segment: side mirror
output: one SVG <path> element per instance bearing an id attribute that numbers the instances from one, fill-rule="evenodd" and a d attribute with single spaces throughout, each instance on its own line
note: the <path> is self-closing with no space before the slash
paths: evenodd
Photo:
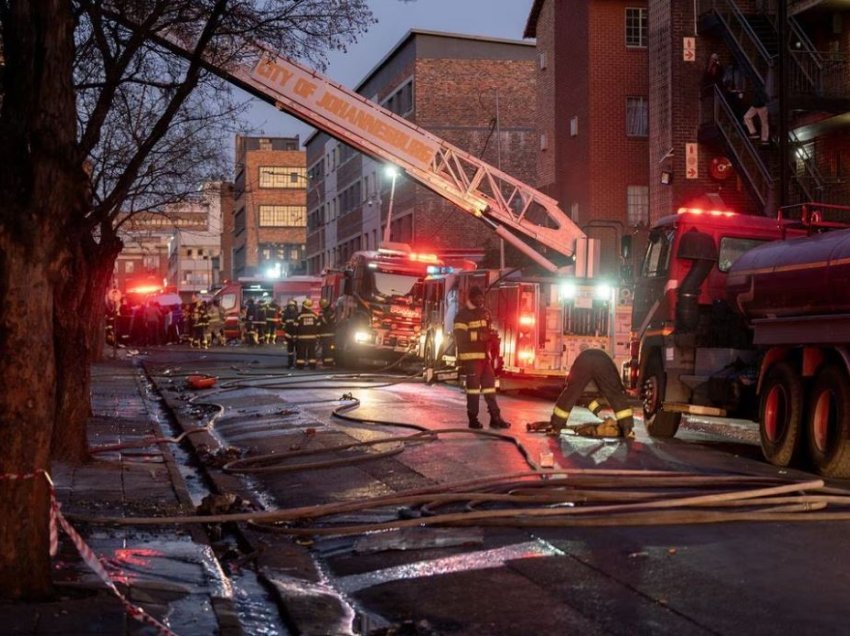
<path id="1" fill-rule="evenodd" d="M 630 259 L 632 252 L 632 235 L 625 235 L 621 237 L 620 244 L 620 254 L 623 259 Z"/>
<path id="2" fill-rule="evenodd" d="M 343 277 L 343 294 L 348 295 L 352 294 L 352 272 L 349 270 L 345 270 Z"/>

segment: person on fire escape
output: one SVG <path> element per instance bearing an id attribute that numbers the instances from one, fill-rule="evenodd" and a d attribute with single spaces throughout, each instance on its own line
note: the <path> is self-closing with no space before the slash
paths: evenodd
<path id="1" fill-rule="evenodd" d="M 478 419 L 480 403 L 479 397 L 483 395 L 490 417 L 489 428 L 506 429 L 510 427 L 510 423 L 502 419 L 495 395 L 495 374 L 491 359 L 490 343 L 492 336 L 490 313 L 485 307 L 484 293 L 479 287 L 473 286 L 469 291 L 467 302 L 456 314 L 453 326 L 459 361 L 466 379 L 467 414 L 470 429 L 481 429 L 482 425 Z"/>
<path id="2" fill-rule="evenodd" d="M 558 398 L 549 421 L 530 423 L 526 426 L 528 431 L 542 430 L 552 435 L 558 435 L 565 428 L 571 412 L 589 383 L 593 381 L 614 412 L 614 419 L 608 418 L 601 422 L 587 424 L 571 428 L 578 435 L 588 437 L 608 437 L 633 438 L 633 411 L 629 405 L 623 385 L 616 367 L 609 355 L 600 349 L 587 349 L 578 356 L 570 369 L 565 386 Z M 595 399 L 587 406 L 595 416 L 605 407 L 603 402 Z"/>

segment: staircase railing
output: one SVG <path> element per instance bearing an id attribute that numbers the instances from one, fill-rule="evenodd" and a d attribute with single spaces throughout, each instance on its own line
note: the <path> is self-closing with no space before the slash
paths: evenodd
<path id="1" fill-rule="evenodd" d="M 702 124 L 715 126 L 723 138 L 727 148 L 731 151 L 736 167 L 741 175 L 748 183 L 762 207 L 766 207 L 771 198 L 775 184 L 769 168 L 748 138 L 747 132 L 717 86 L 711 86 L 702 92 Z"/>
<path id="2" fill-rule="evenodd" d="M 764 87 L 770 89 L 770 85 L 775 58 L 766 48 L 752 28 L 744 15 L 733 0 L 700 0 L 699 9 L 701 14 L 713 13 L 722 24 L 727 35 L 734 40 L 735 45 L 739 52 L 745 59 L 752 72 Z"/>

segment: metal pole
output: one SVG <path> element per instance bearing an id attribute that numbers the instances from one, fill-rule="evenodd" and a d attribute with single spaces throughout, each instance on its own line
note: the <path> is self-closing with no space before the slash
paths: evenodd
<path id="1" fill-rule="evenodd" d="M 496 101 L 496 124 L 497 146 L 497 167 L 501 170 L 502 168 L 501 153 L 501 142 L 500 115 L 499 92 L 497 88 L 495 91 Z M 504 271 L 506 267 L 505 260 L 505 242 L 503 238 L 500 238 L 500 271 Z"/>
<path id="2" fill-rule="evenodd" d="M 385 243 L 389 243 L 391 238 L 391 225 L 393 208 L 395 184 L 396 184 L 397 173 L 392 173 L 391 189 L 388 210 L 387 222 L 385 228 L 383 240 Z"/>

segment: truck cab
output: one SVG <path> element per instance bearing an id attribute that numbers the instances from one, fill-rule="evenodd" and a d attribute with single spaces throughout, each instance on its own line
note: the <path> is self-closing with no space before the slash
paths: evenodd
<path id="1" fill-rule="evenodd" d="M 729 270 L 740 256 L 760 244 L 783 239 L 795 232 L 787 220 L 736 214 L 732 211 L 683 206 L 676 214 L 661 219 L 652 227 L 642 266 L 636 277 L 633 304 L 628 389 L 642 399 L 646 428 L 652 436 L 669 437 L 675 435 L 683 414 L 722 415 L 751 408 L 749 378 L 737 375 L 755 358 L 750 331 L 742 318 L 726 300 L 726 283 Z"/>

